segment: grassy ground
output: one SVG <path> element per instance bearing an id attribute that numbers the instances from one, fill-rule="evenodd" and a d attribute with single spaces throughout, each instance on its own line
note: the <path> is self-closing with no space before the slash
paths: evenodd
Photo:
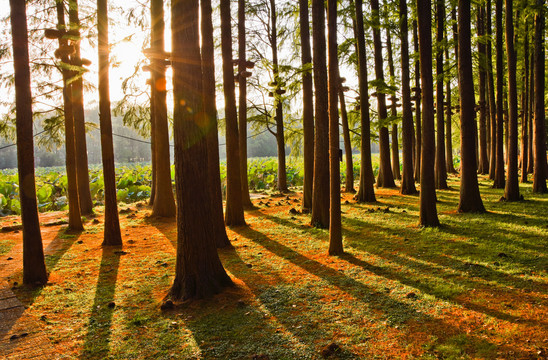
<path id="1" fill-rule="evenodd" d="M 48 235 L 47 258 L 50 280 L 43 289 L 33 290 L 18 286 L 14 289 L 38 320 L 44 324 L 48 335 L 61 355 L 67 358 L 100 359 L 251 359 L 388 358 L 460 359 L 475 358 L 499 359 L 546 358 L 548 349 L 548 196 L 533 195 L 529 184 L 520 185 L 525 201 L 515 203 L 499 202 L 503 191 L 491 189 L 487 181 L 481 181 L 481 191 L 488 214 L 457 214 L 458 183 L 451 177 L 451 189 L 438 192 L 438 212 L 443 226 L 437 230 L 418 228 L 418 196 L 402 196 L 395 190 L 378 189 L 376 204 L 356 204 L 349 193 L 343 197 L 343 231 L 346 254 L 340 257 L 327 257 L 328 232 L 310 227 L 310 215 L 289 213 L 292 208 L 299 210 L 300 193 L 254 200 L 258 208 L 245 214 L 249 226 L 228 230 L 234 249 L 219 251 L 223 263 L 236 285 L 213 299 L 184 304 L 172 311 L 161 312 L 160 305 L 173 280 L 176 231 L 174 221 L 148 218 L 148 208 L 133 204 L 122 216 L 124 248 L 101 248 L 102 223 L 87 223 L 85 232 L 77 235 L 66 234 L 62 228 Z M 4 242 L 10 244 L 21 235 L 10 233 Z M 19 272 L 10 275 L 9 282 L 21 281 Z M 9 248 L 1 256 L 9 256 Z"/>

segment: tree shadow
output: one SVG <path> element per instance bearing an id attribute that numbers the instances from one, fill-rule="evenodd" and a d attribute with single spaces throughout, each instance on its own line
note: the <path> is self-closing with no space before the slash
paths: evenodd
<path id="1" fill-rule="evenodd" d="M 101 359 L 108 358 L 110 350 L 110 340 L 112 320 L 116 305 L 114 301 L 115 292 L 121 253 L 119 247 L 103 247 L 101 260 L 94 301 L 88 325 L 82 352 L 80 358 L 85 359 L 94 358 Z"/>

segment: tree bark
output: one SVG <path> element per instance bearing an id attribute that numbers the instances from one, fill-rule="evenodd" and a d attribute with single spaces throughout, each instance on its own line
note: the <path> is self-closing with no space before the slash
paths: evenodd
<path id="1" fill-rule="evenodd" d="M 75 142 L 76 152 L 76 165 L 80 211 L 81 215 L 89 215 L 93 214 L 93 204 L 91 196 L 90 187 L 87 150 L 85 124 L 85 118 L 83 92 L 83 72 L 79 72 L 74 78 L 71 86 L 72 90 L 72 106 L 74 121 Z M 69 0 L 69 16 L 70 28 L 79 32 L 80 22 L 78 12 L 78 4 L 77 0 Z M 82 66 L 82 62 L 80 50 L 80 40 L 74 41 L 75 51 L 72 57 L 74 63 L 79 66 Z"/>
<path id="2" fill-rule="evenodd" d="M 517 56 L 514 48 L 514 44 L 513 5 L 513 0 L 506 0 L 506 41 L 508 76 L 508 124 L 507 179 L 505 189 L 505 197 L 507 201 L 520 201 L 518 169 L 518 110 L 516 70 L 517 68 Z"/>
<path id="3" fill-rule="evenodd" d="M 237 114 L 235 99 L 235 88 L 233 71 L 232 50 L 232 38 L 231 21 L 230 0 L 222 0 L 220 4 L 221 22 L 221 42 L 223 65 L 223 84 L 225 103 L 226 133 L 227 173 L 227 192 L 225 216 L 225 223 L 229 226 L 238 226 L 245 225 L 241 189 L 239 145 L 239 136 Z"/>
<path id="4" fill-rule="evenodd" d="M 532 174 L 534 170 L 534 154 L 533 150 L 534 134 L 535 100 L 535 96 L 534 92 L 535 86 L 535 64 L 534 44 L 533 45 L 533 52 L 531 56 L 530 72 L 529 87 L 531 89 L 531 93 L 528 106 L 530 115 L 529 120 L 529 124 L 528 128 L 529 132 L 529 136 L 528 157 L 529 159 L 527 167 L 527 173 Z M 532 42 L 534 43 L 534 37 Z"/>
<path id="5" fill-rule="evenodd" d="M 457 171 L 454 167 L 453 155 L 452 134 L 452 117 L 453 113 L 451 87 L 451 79 L 447 78 L 446 81 L 446 102 L 448 105 L 446 109 L 445 135 L 446 139 L 445 143 L 446 151 L 446 169 L 447 173 L 457 174 Z M 454 49 L 456 62 L 458 67 L 458 33 L 456 17 L 456 8 L 454 7 L 451 12 L 451 16 L 454 21 L 453 29 Z M 446 47 L 446 58 L 449 58 L 449 49 L 450 48 Z"/>
<path id="6" fill-rule="evenodd" d="M 415 181 L 420 182 L 421 161 L 422 147 L 422 126 L 421 95 L 421 87 L 420 80 L 421 76 L 420 71 L 420 62 L 418 58 L 415 62 L 415 86 L 414 90 L 415 114 L 416 138 L 414 171 Z M 418 26 L 416 20 L 413 20 L 413 30 L 414 52 L 419 54 Z"/>
<path id="7" fill-rule="evenodd" d="M 167 116 L 166 93 L 166 76 L 164 40 L 164 31 L 165 27 L 164 16 L 163 0 L 151 0 L 150 6 L 151 10 L 151 46 L 153 53 L 151 60 L 152 92 L 150 96 L 154 98 L 155 134 L 156 143 L 154 156 L 156 160 L 156 186 L 155 197 L 153 204 L 152 215 L 162 217 L 174 217 L 176 214 L 176 207 L 172 189 L 170 153 L 169 144 L 169 132 Z"/>
<path id="8" fill-rule="evenodd" d="M 548 192 L 546 182 L 547 177 L 546 150 L 546 131 L 544 103 L 545 91 L 545 63 L 544 46 L 545 16 L 544 12 L 545 0 L 537 0 L 536 3 L 538 11 L 535 15 L 535 36 L 534 55 L 535 59 L 534 64 L 535 77 L 534 89 L 535 101 L 534 132 L 533 143 L 534 141 L 534 162 L 533 185 L 533 192 L 538 193 L 544 193 Z"/>
<path id="9" fill-rule="evenodd" d="M 38 214 L 35 183 L 32 104 L 31 84 L 28 49 L 28 36 L 26 18 L 26 2 L 18 0 L 10 0 L 10 15 L 14 65 L 15 98 L 16 114 L 16 130 L 19 192 L 21 207 L 21 219 L 23 226 L 23 283 L 31 285 L 37 284 L 42 285 L 46 283 L 48 276 L 45 265 L 43 247 Z"/>
<path id="10" fill-rule="evenodd" d="M 503 83 L 504 79 L 503 72 L 503 37 L 502 14 L 502 0 L 496 0 L 496 9 L 495 13 L 496 27 L 496 69 L 497 73 L 496 112 L 496 142 L 495 165 L 495 175 L 493 187 L 501 189 L 505 187 L 505 182 L 504 167 L 505 163 L 504 158 L 504 124 L 503 101 Z"/>
<path id="11" fill-rule="evenodd" d="M 338 90 L 340 87 L 340 78 L 338 68 L 337 24 L 337 0 L 327 0 L 327 7 L 328 29 L 328 59 L 329 63 L 328 72 L 329 130 L 329 146 L 330 180 L 330 211 L 329 234 L 329 255 L 339 255 L 343 254 L 342 231 L 341 219 L 340 180 L 339 145 L 338 97 Z"/>
<path id="12" fill-rule="evenodd" d="M 247 78 L 244 73 L 247 71 L 246 64 L 246 38 L 245 15 L 245 0 L 238 0 L 238 70 L 239 100 L 238 114 L 239 132 L 240 171 L 240 175 L 242 188 L 242 204 L 244 208 L 254 208 L 250 198 L 249 189 L 247 163 Z"/>
<path id="13" fill-rule="evenodd" d="M 374 175 L 372 167 L 370 133 L 370 112 L 368 79 L 367 74 L 367 62 L 363 18 L 363 0 L 355 0 L 356 16 L 356 25 L 355 27 L 358 58 L 360 109 L 361 143 L 360 146 L 360 180 L 357 198 L 357 202 L 376 202 L 374 190 Z"/>
<path id="14" fill-rule="evenodd" d="M 443 107 L 444 97 L 444 73 L 443 50 L 445 19 L 445 4 L 444 0 L 436 0 L 436 37 L 437 41 L 436 66 L 436 121 L 437 133 L 435 160 L 435 181 L 436 189 L 447 189 L 447 177 L 445 153 L 445 123 Z"/>
<path id="15" fill-rule="evenodd" d="M 395 179 L 401 180 L 400 167 L 399 155 L 398 132 L 398 127 L 396 123 L 392 123 L 391 135 L 392 143 L 391 141 L 392 168 L 392 172 Z M 392 44 L 390 31 L 387 27 L 386 32 L 388 59 L 390 79 L 391 79 L 391 83 L 395 83 L 395 72 L 394 65 Z M 391 102 L 391 116 L 396 119 L 397 116 L 397 99 L 395 95 L 390 98 Z"/>
<path id="16" fill-rule="evenodd" d="M 314 167 L 313 195 L 311 224 L 316 227 L 323 228 L 328 228 L 329 224 L 330 201 L 329 192 L 329 130 L 328 93 L 326 55 L 325 22 L 325 8 L 323 0 L 312 0 L 312 7 L 313 37 L 313 58 L 315 97 L 315 134 Z"/>
<path id="17" fill-rule="evenodd" d="M 524 24 L 524 34 L 523 38 L 524 58 L 523 84 L 522 101 L 522 116 L 521 145 L 520 149 L 521 157 L 521 183 L 528 183 L 527 168 L 529 160 L 528 154 L 529 140 L 530 142 L 528 129 L 530 112 L 529 111 L 529 99 L 530 95 L 529 78 L 529 33 L 528 18 L 526 18 Z"/>
<path id="18" fill-rule="evenodd" d="M 489 172 L 489 179 L 494 180 L 495 178 L 496 163 L 497 125 L 496 121 L 497 117 L 497 107 L 495 97 L 495 88 L 493 72 L 492 55 L 492 44 L 491 40 L 492 36 L 492 30 L 491 13 L 492 11 L 491 0 L 486 0 L 486 17 L 487 39 L 486 47 L 487 63 L 487 77 L 489 110 L 490 126 L 490 140 L 491 138 L 490 147 Z"/>
<path id="19" fill-rule="evenodd" d="M 387 114 L 386 99 L 384 91 L 378 84 L 376 90 L 378 109 L 378 118 L 380 126 L 379 141 L 380 156 L 379 173 L 377 179 L 377 186 L 387 188 L 395 187 L 394 177 L 391 169 L 389 132 L 387 127 L 382 125 L 387 118 Z M 384 78 L 382 44 L 380 28 L 380 21 L 379 0 L 370 0 L 373 32 L 375 68 L 376 79 L 377 83 L 384 83 Z"/>
<path id="20" fill-rule="evenodd" d="M 218 127 L 217 118 L 215 73 L 214 54 L 214 38 L 212 18 L 212 9 L 211 0 L 201 0 L 201 30 L 202 46 L 201 51 L 203 104 L 204 112 L 208 120 L 206 139 L 207 147 L 208 188 L 210 193 L 211 215 L 210 224 L 213 237 L 218 248 L 226 247 L 231 245 L 227 235 L 224 223 L 222 195 L 220 176 L 219 155 Z"/>
<path id="21" fill-rule="evenodd" d="M 299 0 L 300 18 L 300 33 L 302 57 L 303 75 L 303 146 L 304 166 L 303 199 L 302 208 L 308 210 L 312 209 L 313 176 L 314 170 L 314 114 L 312 70 L 307 69 L 312 66 L 312 55 L 310 43 L 310 33 L 308 0 Z"/>
<path id="22" fill-rule="evenodd" d="M 109 55 L 108 32 L 108 15 L 107 0 L 97 0 L 98 39 L 99 79 L 98 85 L 99 93 L 99 104 L 102 160 L 104 181 L 105 206 L 104 227 L 104 233 L 103 246 L 113 246 L 122 245 L 122 241 L 117 206 L 117 198 L 113 144 L 109 88 Z"/>
<path id="23" fill-rule="evenodd" d="M 409 72 L 408 19 L 407 0 L 400 0 L 399 4 L 400 24 L 401 42 L 402 88 L 401 86 L 402 96 L 402 171 L 401 194 L 415 194 L 417 191 L 414 182 L 412 141 L 413 143 L 413 117 L 411 107 L 410 77 Z"/>
<path id="24" fill-rule="evenodd" d="M 417 0 L 418 35 L 419 43 L 423 109 L 422 128 L 421 174 L 420 206 L 419 211 L 419 225 L 429 227 L 436 227 L 440 225 L 437 213 L 434 175 L 435 149 L 434 126 L 433 88 L 432 65 L 431 11 L 431 0 Z"/>
<path id="25" fill-rule="evenodd" d="M 479 190 L 477 177 L 476 146 L 477 130 L 475 116 L 475 100 L 472 61 L 471 46 L 471 32 L 470 27 L 471 15 L 470 2 L 466 0 L 458 0 L 458 26 L 459 42 L 458 63 L 461 129 L 461 177 L 460 196 L 458 208 L 458 212 L 485 212 Z"/>
<path id="26" fill-rule="evenodd" d="M 486 49 L 484 41 L 484 8 L 482 5 L 478 5 L 477 24 L 478 37 L 480 38 L 478 42 L 479 70 L 479 105 L 480 109 L 479 126 L 479 161 L 478 172 L 481 174 L 488 174 L 489 170 L 489 162 L 487 148 L 487 120 L 486 97 Z"/>
<path id="27" fill-rule="evenodd" d="M 191 109 L 202 109 L 201 99 L 205 96 L 202 91 L 202 74 L 200 66 L 199 5 L 198 0 L 172 0 L 172 29 L 174 108 L 174 129 L 175 151 L 177 212 L 177 251 L 175 280 L 168 296 L 175 300 L 184 300 L 208 297 L 219 292 L 225 287 L 231 285 L 232 281 L 226 273 L 218 256 L 208 219 L 211 215 L 210 206 L 208 172 L 207 167 L 203 166 L 207 161 L 207 141 L 200 112 Z"/>
<path id="28" fill-rule="evenodd" d="M 341 122 L 342 124 L 345 153 L 345 163 L 346 167 L 345 176 L 345 192 L 355 193 L 354 186 L 353 163 L 352 154 L 352 148 L 348 120 L 348 116 L 347 112 L 344 92 L 342 88 L 342 83 L 340 83 L 337 90 L 340 104 Z"/>

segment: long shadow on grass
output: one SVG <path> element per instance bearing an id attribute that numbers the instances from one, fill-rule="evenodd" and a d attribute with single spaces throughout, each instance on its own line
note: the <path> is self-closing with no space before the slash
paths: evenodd
<path id="1" fill-rule="evenodd" d="M 436 335 L 439 339 L 443 339 L 451 335 L 464 335 L 472 339 L 477 343 L 481 343 L 487 346 L 496 346 L 482 338 L 469 334 L 467 335 L 461 330 L 452 325 L 423 313 L 417 313 L 417 309 L 409 304 L 397 300 L 391 297 L 378 292 L 373 288 L 367 286 L 362 283 L 351 278 L 330 267 L 311 259 L 284 245 L 271 239 L 266 235 L 251 228 L 238 229 L 239 234 L 259 244 L 276 255 L 289 261 L 295 265 L 312 274 L 321 278 L 342 291 L 351 295 L 358 301 L 368 305 L 373 308 L 382 311 L 389 322 L 406 322 L 412 319 L 425 326 L 424 331 L 431 334 Z"/>
<path id="2" fill-rule="evenodd" d="M 95 296 L 92 310 L 87 327 L 87 332 L 80 359 L 104 359 L 108 357 L 110 350 L 110 341 L 112 317 L 115 309 L 114 297 L 121 253 L 120 252 L 120 247 L 103 247 L 102 257 L 98 277 Z"/>

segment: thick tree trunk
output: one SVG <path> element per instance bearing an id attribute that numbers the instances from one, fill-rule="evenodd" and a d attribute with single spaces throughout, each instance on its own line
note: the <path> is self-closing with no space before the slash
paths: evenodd
<path id="1" fill-rule="evenodd" d="M 535 76 L 534 92 L 535 98 L 534 135 L 533 139 L 534 147 L 534 162 L 533 185 L 533 192 L 538 193 L 544 193 L 548 192 L 546 182 L 547 177 L 546 150 L 546 131 L 544 103 L 545 93 L 545 56 L 544 46 L 545 16 L 544 12 L 545 0 L 536 0 L 538 12 L 535 16 L 534 64 Z"/>
<path id="2" fill-rule="evenodd" d="M 221 42 L 223 65 L 223 85 L 225 102 L 226 134 L 227 172 L 227 191 L 225 217 L 225 223 L 229 226 L 236 226 L 245 225 L 243 206 L 242 202 L 240 169 L 239 142 L 239 136 L 237 114 L 235 99 L 235 88 L 233 71 L 232 50 L 232 38 L 231 21 L 230 0 L 222 0 L 220 4 L 221 22 Z"/>
<path id="3" fill-rule="evenodd" d="M 415 181 L 420 182 L 421 161 L 422 147 L 422 126 L 421 95 L 421 87 L 420 80 L 421 76 L 420 71 L 420 62 L 418 58 L 415 61 L 415 86 L 414 90 L 415 115 L 416 137 L 414 171 Z M 419 53 L 418 27 L 416 19 L 413 22 L 413 33 L 414 49 L 415 53 Z"/>
<path id="4" fill-rule="evenodd" d="M 93 204 L 91 196 L 90 186 L 85 125 L 85 118 L 83 92 L 83 74 L 81 71 L 74 79 L 71 85 L 72 91 L 72 106 L 74 121 L 75 144 L 76 150 L 76 165 L 80 211 L 81 215 L 89 215 L 93 214 Z M 80 24 L 78 12 L 78 4 L 77 0 L 69 0 L 69 20 L 71 30 L 79 31 Z M 76 65 L 82 66 L 82 62 L 80 50 L 80 41 L 74 41 L 75 51 L 72 57 L 73 61 Z"/>
<path id="5" fill-rule="evenodd" d="M 358 71 L 359 85 L 360 107 L 361 145 L 360 146 L 360 180 L 357 198 L 357 202 L 376 202 L 374 190 L 374 175 L 372 167 L 370 133 L 370 109 L 368 89 L 367 63 L 365 37 L 363 19 L 363 0 L 356 0 L 355 5 L 356 13 L 355 18 L 356 24 L 355 29 L 356 45 L 358 56 Z"/>
<path id="6" fill-rule="evenodd" d="M 315 137 L 314 160 L 314 173 L 313 192 L 312 215 L 311 224 L 316 227 L 324 228 L 328 228 L 329 224 L 330 199 L 329 194 L 329 133 L 328 96 L 325 27 L 325 8 L 323 0 L 312 0 L 312 7 L 313 37 L 313 46 L 314 50 L 313 55 L 314 80 L 315 94 Z"/>
<path id="7" fill-rule="evenodd" d="M 513 4 L 513 0 L 506 0 L 506 45 L 507 55 L 508 77 L 508 101 L 509 105 L 508 116 L 508 124 L 507 179 L 505 190 L 505 197 L 507 201 L 520 201 L 518 169 L 518 111 L 517 88 L 517 56 L 514 47 L 514 32 L 513 17 L 514 15 L 512 10 Z"/>
<path id="8" fill-rule="evenodd" d="M 477 133 L 475 115 L 475 100 L 472 61 L 471 47 L 470 12 L 470 2 L 465 0 L 459 0 L 458 5 L 458 22 L 459 44 L 458 63 L 459 87 L 461 119 L 461 177 L 460 196 L 458 208 L 458 212 L 485 212 L 479 190 L 477 177 L 476 146 Z"/>
<path id="9" fill-rule="evenodd" d="M 420 61 L 423 108 L 422 131 L 421 174 L 420 206 L 419 213 L 419 223 L 421 226 L 436 227 L 440 225 L 437 213 L 434 174 L 434 163 L 435 143 L 433 93 L 432 60 L 431 15 L 431 0 L 417 0 L 418 33 L 420 54 Z"/>
<path id="10" fill-rule="evenodd" d="M 72 231 L 79 231 L 83 230 L 83 225 L 81 220 L 79 199 L 78 192 L 78 184 L 76 168 L 76 153 L 74 127 L 74 121 L 72 103 L 72 86 L 70 83 L 72 73 L 66 68 L 61 69 L 63 80 L 63 97 L 64 107 L 65 129 L 66 168 L 67 178 L 67 190 L 69 210 L 68 229 Z M 56 4 L 58 28 L 61 32 L 66 30 L 64 6 L 63 2 L 57 2 Z M 68 46 L 68 41 L 66 37 L 61 37 L 59 40 L 59 47 L 64 48 Z M 60 59 L 62 63 L 69 65 L 71 62 L 68 55 L 63 55 Z"/>
<path id="11" fill-rule="evenodd" d="M 26 18 L 26 2 L 18 0 L 10 0 L 10 16 L 12 37 L 15 91 L 17 155 L 18 166 L 19 192 L 21 207 L 21 219 L 23 226 L 23 283 L 31 285 L 37 284 L 42 285 L 46 283 L 48 276 L 45 265 L 42 239 L 40 231 L 36 194 L 34 167 L 34 153 L 31 82 L 29 65 L 28 42 L 28 36 Z"/>
<path id="12" fill-rule="evenodd" d="M 521 183 L 528 183 L 527 168 L 529 160 L 528 154 L 529 140 L 529 131 L 528 129 L 530 112 L 529 111 L 529 99 L 530 95 L 529 78 L 529 33 L 528 18 L 526 17 L 524 25 L 523 47 L 524 55 L 523 87 L 522 98 L 522 114 L 521 145 L 520 149 L 521 157 Z"/>
<path id="13" fill-rule="evenodd" d="M 392 166 L 392 172 L 395 179 L 401 180 L 400 167 L 399 154 L 398 131 L 398 126 L 394 123 L 391 130 L 391 137 L 392 141 L 391 144 Z M 386 35 L 387 43 L 388 60 L 391 83 L 395 83 L 395 73 L 393 57 L 393 52 L 390 31 L 387 27 Z M 391 102 L 391 115 L 394 119 L 397 115 L 397 99 L 395 95 L 390 98 Z"/>
<path id="14" fill-rule="evenodd" d="M 437 42 L 436 65 L 436 134 L 435 171 L 435 181 L 436 189 L 447 189 L 447 177 L 445 153 L 445 120 L 443 108 L 444 96 L 444 76 L 443 50 L 445 19 L 445 4 L 444 0 L 436 0 L 436 18 L 437 22 L 436 33 Z"/>
<path id="15" fill-rule="evenodd" d="M 345 163 L 346 167 L 345 176 L 345 192 L 355 193 L 354 186 L 353 163 L 352 154 L 352 148 L 348 120 L 348 115 L 347 113 L 344 92 L 342 88 L 342 84 L 339 84 L 338 89 L 338 94 L 340 105 L 341 121 L 342 125 L 344 145 L 345 151 Z"/>
<path id="16" fill-rule="evenodd" d="M 496 142 L 495 165 L 495 175 L 493 187 L 501 189 L 505 187 L 505 182 L 504 167 L 505 163 L 504 158 L 504 123 L 503 100 L 503 83 L 504 79 L 503 72 L 503 37 L 502 14 L 502 0 L 496 0 L 496 10 L 495 14 L 496 26 L 496 66 L 497 70 L 496 115 Z"/>
<path id="17" fill-rule="evenodd" d="M 150 131 L 151 159 L 151 192 L 149 202 L 150 207 L 154 204 L 154 200 L 156 192 L 156 185 L 157 169 L 155 156 L 156 152 L 156 126 L 155 117 L 154 113 L 155 113 L 154 97 L 152 96 L 153 88 L 152 80 L 150 80 L 151 87 L 150 110 L 150 119 L 151 127 Z"/>
<path id="18" fill-rule="evenodd" d="M 122 241 L 117 206 L 117 197 L 112 129 L 109 88 L 109 55 L 108 32 L 108 15 L 107 0 L 97 0 L 98 39 L 99 63 L 99 80 L 98 84 L 99 96 L 99 111 L 101 139 L 102 162 L 103 166 L 105 203 L 104 230 L 104 234 L 103 245 L 110 246 L 122 245 Z"/>
<path id="19" fill-rule="evenodd" d="M 308 0 L 299 0 L 300 18 L 300 33 L 302 57 L 303 75 L 303 146 L 304 168 L 303 199 L 302 208 L 308 210 L 312 209 L 313 174 L 314 172 L 314 121 L 313 86 L 311 69 L 312 61 L 312 55 L 310 43 L 310 33 Z"/>
<path id="20" fill-rule="evenodd" d="M 387 188 L 395 187 L 394 177 L 391 169 L 389 132 L 387 126 L 380 126 L 379 141 L 380 156 L 379 173 L 377 179 L 377 186 Z M 376 81 L 379 83 L 384 83 L 383 57 L 382 52 L 382 44 L 380 28 L 380 21 L 379 0 L 370 0 L 371 7 L 373 31 L 374 53 Z M 376 91 L 377 99 L 379 124 L 382 124 L 387 118 L 386 96 L 378 85 Z"/>
<path id="21" fill-rule="evenodd" d="M 486 17 L 487 39 L 486 47 L 487 63 L 487 85 L 489 109 L 490 133 L 490 140 L 491 138 L 490 147 L 489 170 L 489 179 L 493 180 L 495 179 L 496 161 L 497 127 L 496 119 L 497 117 L 497 112 L 495 96 L 495 89 L 493 69 L 492 58 L 492 44 L 491 40 L 492 36 L 492 30 L 491 13 L 492 9 L 491 4 L 491 0 L 486 0 Z"/>
<path id="22" fill-rule="evenodd" d="M 240 169 L 240 174 L 242 189 L 242 204 L 245 208 L 252 209 L 253 205 L 250 198 L 249 189 L 247 163 L 247 78 L 245 74 L 247 70 L 246 65 L 246 39 L 245 16 L 245 0 L 238 0 L 238 67 L 239 103 L 238 112 L 239 134 Z"/>
<path id="23" fill-rule="evenodd" d="M 232 281 L 226 273 L 218 256 L 209 221 L 211 215 L 208 180 L 209 173 L 204 164 L 207 160 L 207 143 L 200 112 L 190 110 L 202 108 L 201 100 L 203 96 L 200 64 L 199 31 L 198 21 L 199 17 L 199 0 L 172 0 L 172 31 L 174 106 L 174 129 L 175 151 L 177 211 L 177 250 L 175 279 L 169 295 L 174 300 L 183 300 L 208 297 L 219 292 L 225 287 L 231 285 Z"/>
<path id="24" fill-rule="evenodd" d="M 154 107 L 155 123 L 155 137 L 156 143 L 154 156 L 156 160 L 156 186 L 155 197 L 153 204 L 152 215 L 163 217 L 174 217 L 176 214 L 176 207 L 172 189 L 170 153 L 169 144 L 169 132 L 167 116 L 166 93 L 166 89 L 164 37 L 164 31 L 165 27 L 164 16 L 163 0 L 151 0 L 150 6 L 151 10 L 151 22 L 152 26 L 151 37 L 151 47 L 154 55 L 151 58 L 152 94 Z"/>
<path id="25" fill-rule="evenodd" d="M 201 54 L 202 72 L 203 108 L 208 120 L 206 140 L 207 144 L 207 151 L 208 187 L 210 196 L 211 212 L 210 224 L 212 235 L 218 248 L 222 248 L 231 245 L 229 241 L 224 223 L 223 210 L 222 194 L 220 178 L 219 153 L 218 128 L 217 118 L 215 73 L 214 56 L 214 38 L 212 18 L 212 9 L 211 0 L 201 0 L 201 33 L 202 45 Z"/>
<path id="26" fill-rule="evenodd" d="M 488 174 L 489 170 L 489 163 L 487 147 L 487 119 L 486 96 L 486 47 L 483 39 L 484 35 L 484 9 L 482 5 L 478 5 L 477 25 L 478 37 L 482 40 L 478 41 L 479 71 L 479 105 L 480 109 L 479 126 L 479 161 L 478 172 L 481 174 Z"/>
<path id="27" fill-rule="evenodd" d="M 330 211 L 329 234 L 329 255 L 340 255 L 344 252 L 343 248 L 342 237 L 340 187 L 339 137 L 338 104 L 338 90 L 340 87 L 340 78 L 338 68 L 337 26 L 337 0 L 327 0 L 327 6 L 328 28 L 328 57 L 329 65 L 328 69 L 329 73 L 328 87 L 329 115 L 329 146 L 330 180 Z"/>
<path id="28" fill-rule="evenodd" d="M 400 27 L 401 40 L 402 88 L 402 104 L 403 108 L 402 119 L 402 171 L 401 194 L 415 194 L 417 191 L 414 182 L 412 141 L 413 143 L 413 117 L 411 107 L 410 77 L 409 73 L 408 32 L 408 13 L 406 0 L 399 0 Z"/>

